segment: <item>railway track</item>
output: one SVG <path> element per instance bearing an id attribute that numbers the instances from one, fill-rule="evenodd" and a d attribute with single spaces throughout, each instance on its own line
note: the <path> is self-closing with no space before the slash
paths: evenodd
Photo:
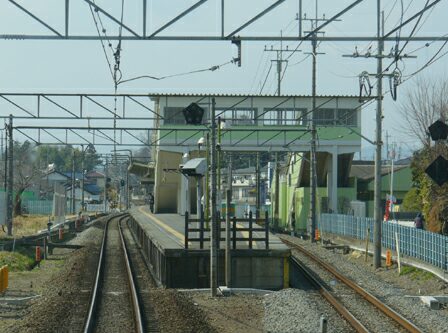
<path id="1" fill-rule="evenodd" d="M 354 282 L 339 272 L 331 265 L 323 261 L 299 245 L 282 238 L 282 241 L 293 249 L 298 251 L 305 255 L 304 260 L 293 257 L 292 262 L 314 286 L 318 288 L 320 293 L 353 328 L 358 332 L 404 332 L 419 333 L 423 332 L 411 322 Z M 332 292 L 327 285 L 334 281 L 334 277 L 342 283 L 334 284 Z M 328 280 L 330 283 L 326 283 L 322 280 Z M 308 267 L 313 266 L 313 271 Z M 306 266 L 303 261 L 307 261 Z M 319 277 L 315 275 L 319 273 Z"/>
<path id="2" fill-rule="evenodd" d="M 92 290 L 89 308 L 85 321 L 83 331 L 84 333 L 93 332 L 136 332 L 140 333 L 145 331 L 154 332 L 154 330 L 145 330 L 144 325 L 140 302 L 130 262 L 129 255 L 123 234 L 121 225 L 122 221 L 128 218 L 128 214 L 110 217 L 106 222 L 99 256 L 94 285 Z"/>

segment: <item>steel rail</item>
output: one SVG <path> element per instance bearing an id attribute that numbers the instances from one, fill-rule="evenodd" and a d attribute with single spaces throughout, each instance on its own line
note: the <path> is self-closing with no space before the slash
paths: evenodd
<path id="1" fill-rule="evenodd" d="M 111 220 L 115 218 L 114 216 L 107 219 L 104 230 L 103 235 L 102 243 L 101 244 L 98 262 L 94 283 L 92 290 L 89 308 L 84 325 L 83 332 L 85 333 L 89 333 L 93 330 L 95 314 L 97 306 L 99 286 L 104 264 L 104 250 L 107 238 L 108 225 Z"/>
<path id="2" fill-rule="evenodd" d="M 282 239 L 283 242 L 293 248 L 301 252 L 311 259 L 317 263 L 326 270 L 332 274 L 338 279 L 356 292 L 382 312 L 387 316 L 392 319 L 402 327 L 409 332 L 414 333 L 422 333 L 422 331 L 412 323 L 387 305 L 382 302 L 377 298 L 358 285 L 353 281 L 339 272 L 332 266 L 306 250 L 301 246 L 285 239 Z"/>
<path id="3" fill-rule="evenodd" d="M 132 272 L 129 259 L 128 250 L 124 239 L 122 227 L 121 223 L 123 219 L 120 219 L 118 223 L 119 231 L 123 252 L 125 259 L 126 268 L 128 277 L 128 283 L 131 295 L 131 298 L 133 306 L 134 319 L 136 326 L 136 333 L 144 333 L 142 315 L 140 309 L 140 305 L 136 288 L 135 283 Z"/>
<path id="4" fill-rule="evenodd" d="M 94 283 L 92 290 L 88 313 L 87 314 L 83 329 L 83 333 L 89 333 L 93 332 L 96 316 L 98 302 L 100 295 L 101 279 L 103 275 L 104 271 L 105 259 L 105 251 L 107 240 L 107 234 L 109 226 L 111 221 L 118 218 L 119 229 L 121 232 L 120 225 L 120 221 L 128 216 L 127 212 L 125 214 L 115 215 L 107 219 L 104 230 L 103 235 L 95 278 Z M 134 307 L 134 318 L 137 312 L 140 317 L 139 323 L 136 320 L 136 333 L 143 333 L 143 329 L 141 325 L 142 324 L 140 310 L 138 307 L 138 312 Z M 125 256 L 125 260 L 127 265 L 129 265 L 128 258 L 129 257 Z M 128 282 L 133 284 L 133 280 Z M 132 299 L 133 304 L 134 306 L 134 299 Z"/>
<path id="5" fill-rule="evenodd" d="M 340 302 L 309 270 L 305 265 L 298 260 L 292 256 L 292 261 L 302 272 L 310 283 L 311 283 L 318 289 L 320 294 L 326 299 L 345 320 L 359 333 L 367 333 L 369 332 L 367 328 Z"/>

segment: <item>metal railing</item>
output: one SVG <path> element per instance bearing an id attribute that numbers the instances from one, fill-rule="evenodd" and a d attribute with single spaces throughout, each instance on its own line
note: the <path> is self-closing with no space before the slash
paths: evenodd
<path id="1" fill-rule="evenodd" d="M 253 243 L 259 241 L 264 243 L 265 249 L 269 249 L 269 223 L 268 212 L 265 212 L 265 216 L 264 219 L 254 219 L 251 211 L 249 214 L 249 218 L 236 218 L 234 215 L 231 220 L 231 224 L 230 228 L 232 249 L 237 249 L 237 242 L 248 242 L 248 249 L 253 249 Z M 199 219 L 190 219 L 187 212 L 185 215 L 185 225 L 184 246 L 187 250 L 189 246 L 189 242 L 199 242 L 199 248 L 204 249 L 204 241 L 209 241 L 209 235 L 205 235 L 206 232 L 210 233 L 210 228 L 205 226 L 206 223 L 203 218 Z M 219 233 L 225 232 L 225 219 L 221 219 L 218 213 L 218 217 L 221 225 Z M 262 232 L 264 237 L 254 237 L 254 232 Z M 190 233 L 198 233 L 200 237 L 190 237 Z M 220 241 L 225 241 L 225 238 L 220 236 Z M 241 237 L 237 237 L 237 232 L 241 233 Z"/>
<path id="2" fill-rule="evenodd" d="M 396 251 L 396 235 L 398 236 L 400 251 L 401 254 L 418 259 L 442 269 L 447 270 L 448 237 L 430 232 L 410 227 L 402 226 L 392 222 L 382 222 L 382 246 Z M 369 241 L 373 243 L 374 218 L 369 218 L 355 217 L 350 215 L 330 214 L 321 214 L 318 226 L 322 233 L 330 233 L 358 239 L 365 240 L 369 233 Z"/>

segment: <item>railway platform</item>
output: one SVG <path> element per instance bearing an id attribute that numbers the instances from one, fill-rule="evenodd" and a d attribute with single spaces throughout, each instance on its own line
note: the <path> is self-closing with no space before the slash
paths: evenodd
<path id="1" fill-rule="evenodd" d="M 149 264 L 153 274 L 159 284 L 167 288 L 209 288 L 210 276 L 210 263 L 209 230 L 205 224 L 196 219 L 186 220 L 184 216 L 176 214 L 152 214 L 147 206 L 136 206 L 129 211 L 131 217 L 130 226 Z M 240 221 L 233 220 L 231 236 L 231 288 L 250 288 L 278 290 L 289 286 L 289 265 L 290 249 L 265 227 L 259 227 L 255 221 Z M 218 252 L 218 285 L 225 285 L 224 267 L 225 239 L 224 223 L 221 221 L 221 240 Z"/>

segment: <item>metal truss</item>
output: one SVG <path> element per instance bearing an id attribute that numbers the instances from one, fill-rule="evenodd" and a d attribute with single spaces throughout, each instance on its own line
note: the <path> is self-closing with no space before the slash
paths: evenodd
<path id="1" fill-rule="evenodd" d="M 0 118 L 9 118 L 9 114 L 13 114 L 15 119 L 75 120 L 103 120 L 116 118 L 118 121 L 133 120 L 139 121 L 144 120 L 152 120 L 156 119 L 156 114 L 152 107 L 151 95 L 145 94 L 69 94 L 25 93 L 0 93 Z"/>
<path id="2" fill-rule="evenodd" d="M 172 35 L 161 34 L 190 14 L 210 0 L 200 0 L 181 12 L 176 14 L 164 24 L 152 31 L 148 31 L 148 4 L 151 5 L 151 0 L 140 0 L 141 11 L 142 15 L 140 20 L 137 24 L 141 30 L 137 31 L 111 14 L 110 9 L 104 8 L 96 4 L 94 0 L 65 0 L 64 10 L 60 14 L 60 18 L 63 22 L 64 30 L 60 31 L 53 27 L 45 20 L 35 14 L 23 4 L 19 4 L 16 0 L 7 0 L 11 5 L 34 21 L 46 28 L 48 34 L 23 34 L 19 33 L 5 34 L 0 34 L 0 39 L 29 40 L 135 40 L 146 41 L 155 40 L 178 41 L 182 40 L 197 41 L 221 41 L 230 40 L 253 41 L 299 41 L 308 40 L 317 31 L 327 24 L 333 21 L 363 1 L 359 0 L 353 2 L 338 13 L 334 14 L 327 22 L 318 27 L 313 31 L 305 35 L 291 36 L 284 36 L 272 35 L 258 36 L 240 35 L 246 28 L 254 23 L 286 1 L 287 0 L 276 0 L 260 12 L 253 13 L 253 17 L 245 22 L 241 22 L 238 28 L 234 29 L 230 32 L 226 32 L 226 21 L 225 8 L 226 0 L 215 0 L 221 3 L 220 16 L 221 30 L 219 34 L 185 35 L 179 31 Z M 117 31 L 121 30 L 125 33 L 105 36 L 100 36 L 94 33 L 78 35 L 71 32 L 70 19 L 73 17 L 70 4 L 85 3 L 85 13 L 80 17 L 88 17 L 91 8 L 108 21 L 113 23 Z M 313 36 L 316 41 L 378 41 L 378 36 L 342 36 L 337 37 Z M 433 36 L 402 36 L 401 38 L 411 41 L 431 41 L 435 40 L 442 41 L 448 40 L 448 36 L 437 37 Z M 380 40 L 396 42 L 396 37 L 392 35 L 400 26 L 386 34 Z M 420 13 L 419 11 L 404 21 L 402 26 L 417 18 Z M 442 0 L 434 0 L 425 10 L 432 7 Z M 157 16 L 158 12 L 153 12 L 152 16 Z M 274 29 L 270 31 L 276 31 L 282 28 Z"/>

